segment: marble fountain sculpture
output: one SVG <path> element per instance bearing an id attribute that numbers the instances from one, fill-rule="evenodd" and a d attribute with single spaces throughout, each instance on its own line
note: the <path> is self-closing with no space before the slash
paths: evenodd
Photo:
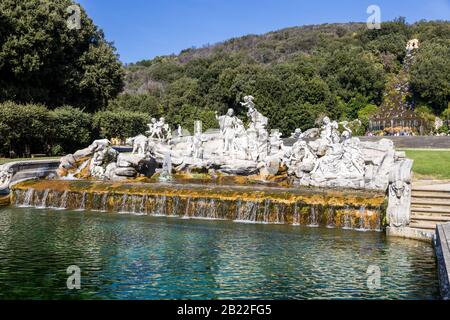
<path id="1" fill-rule="evenodd" d="M 96 140 L 88 147 L 61 158 L 57 179 L 26 182 L 16 185 L 13 199 L 15 203 L 29 205 L 36 204 L 60 207 L 79 207 L 110 211 L 123 211 L 143 214 L 174 215 L 188 217 L 248 220 L 255 222 L 319 225 L 378 230 L 383 228 L 384 202 L 388 192 L 387 220 L 390 226 L 401 227 L 409 223 L 410 186 L 412 160 L 406 159 L 404 153 L 395 151 L 392 141 L 383 139 L 378 142 L 361 142 L 346 126 L 324 117 L 320 128 L 315 128 L 304 133 L 298 130 L 292 135 L 296 142 L 286 146 L 278 130 L 268 130 L 268 118 L 258 111 L 253 96 L 245 96 L 241 105 L 247 109 L 247 124 L 237 117 L 231 108 L 223 115 L 215 114 L 220 129 L 203 132 L 197 121 L 193 135 L 186 134 L 179 125 L 174 137 L 164 118 L 152 118 L 148 132 L 126 140 L 133 148 L 131 153 L 118 153 L 107 139 Z M 316 139 L 309 138 L 318 135 Z"/>

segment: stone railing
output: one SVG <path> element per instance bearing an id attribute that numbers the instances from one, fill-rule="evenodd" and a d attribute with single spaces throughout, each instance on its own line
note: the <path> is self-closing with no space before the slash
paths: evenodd
<path id="1" fill-rule="evenodd" d="M 9 194 L 9 187 L 13 184 L 23 181 L 31 179 L 40 178 L 44 178 L 52 175 L 56 175 L 56 171 L 60 163 L 60 160 L 37 160 L 33 161 L 32 160 L 28 161 L 23 161 L 11 162 L 0 166 L 0 195 L 5 195 Z"/>

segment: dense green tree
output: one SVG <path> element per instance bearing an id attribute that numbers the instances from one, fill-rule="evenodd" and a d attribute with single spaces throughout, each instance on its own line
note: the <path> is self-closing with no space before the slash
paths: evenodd
<path id="1" fill-rule="evenodd" d="M 363 127 L 366 131 L 369 126 L 369 121 L 370 117 L 376 114 L 379 109 L 376 105 L 370 104 L 367 105 L 359 110 L 358 113 L 358 119 L 360 120 Z"/>
<path id="2" fill-rule="evenodd" d="M 411 84 L 416 96 L 420 97 L 424 102 L 432 107 L 436 114 L 440 114 L 447 106 L 450 100 L 450 39 L 446 40 L 424 42 L 418 51 L 415 62 L 411 68 Z"/>
<path id="3" fill-rule="evenodd" d="M 83 148 L 91 143 L 93 138 L 92 121 L 92 115 L 84 112 L 79 109 L 69 106 L 65 106 L 56 109 L 51 112 L 52 133 L 50 137 L 54 146 L 59 146 L 59 152 L 72 153 L 79 149 Z"/>
<path id="4" fill-rule="evenodd" d="M 324 64 L 320 71 L 322 76 L 325 78 L 330 88 L 346 101 L 347 101 L 359 94 L 365 96 L 369 102 L 380 104 L 382 100 L 385 83 L 385 74 L 383 66 L 380 62 L 372 53 L 363 51 L 361 48 L 355 47 L 342 46 L 338 51 L 326 54 Z"/>
<path id="5" fill-rule="evenodd" d="M 51 107 L 55 107 L 67 104 L 83 107 L 91 111 L 106 105 L 107 101 L 117 95 L 123 87 L 123 72 L 121 64 L 118 60 L 113 46 L 105 40 L 102 31 L 98 29 L 80 6 L 80 21 L 79 28 L 72 28 L 76 25 L 68 25 L 68 21 L 78 13 L 68 8 L 75 3 L 70 0 L 1 0 L 0 5 L 0 101 L 11 100 L 19 102 L 35 102 L 44 103 Z"/>
<path id="6" fill-rule="evenodd" d="M 125 111 L 118 111 L 114 112 L 110 111 L 104 111 L 94 114 L 93 121 L 94 126 L 99 132 L 101 137 L 109 139 L 116 138 L 123 139 L 135 136 L 139 134 L 143 134 L 147 129 L 146 125 L 150 120 L 150 115 L 144 113 Z"/>
<path id="7" fill-rule="evenodd" d="M 358 36 L 364 46 L 376 54 L 393 54 L 398 61 L 401 62 L 405 56 L 405 46 L 407 41 L 411 38 L 412 32 L 411 27 L 406 22 L 404 18 L 400 17 L 390 22 L 383 22 L 380 29 L 367 29 L 361 32 Z"/>
<path id="8" fill-rule="evenodd" d="M 42 105 L 32 105 L 34 104 L 20 105 L 9 101 L 4 103 L 0 104 L 0 136 L 1 148 L 4 154 L 8 154 L 11 150 L 17 155 L 21 155 L 27 153 L 33 153 L 48 152 L 50 147 L 49 138 L 53 132 L 52 118 L 46 107 Z"/>
<path id="9" fill-rule="evenodd" d="M 110 101 L 107 107 L 107 111 L 117 111 L 124 110 L 145 113 L 150 115 L 153 117 L 158 117 L 162 114 L 162 110 L 159 99 L 151 94 L 138 94 L 134 95 L 130 94 L 122 94 L 115 99 Z"/>
<path id="10" fill-rule="evenodd" d="M 447 21 L 428 21 L 424 20 L 418 22 L 412 26 L 412 31 L 415 37 L 416 37 L 422 42 L 434 40 L 445 39 L 450 40 L 450 23 Z"/>
<path id="11" fill-rule="evenodd" d="M 314 105 L 308 102 L 302 103 L 296 103 L 286 107 L 283 111 L 283 117 L 280 122 L 283 128 L 281 129 L 285 136 L 287 136 L 295 130 L 295 128 L 299 128 L 305 130 L 315 127 L 315 122 L 318 117 L 322 114 L 326 113 L 326 106 L 322 104 L 323 105 Z M 276 128 L 280 127 L 278 124 Z"/>

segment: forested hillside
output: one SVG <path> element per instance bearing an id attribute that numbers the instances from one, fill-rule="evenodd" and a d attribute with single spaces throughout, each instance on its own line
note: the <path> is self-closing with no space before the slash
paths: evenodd
<path id="1" fill-rule="evenodd" d="M 360 116 L 364 120 L 382 103 L 388 79 L 400 71 L 406 54 L 405 46 L 409 39 L 419 38 L 421 48 L 417 51 L 415 62 L 410 69 L 412 94 L 416 105 L 423 111 L 439 115 L 446 114 L 450 97 L 450 22 L 440 21 L 409 24 L 400 18 L 394 21 L 383 23 L 381 30 L 369 30 L 363 23 L 331 24 L 290 28 L 261 35 L 250 35 L 229 40 L 215 45 L 183 50 L 180 54 L 141 61 L 126 67 L 125 92 L 107 106 L 112 110 L 124 109 L 141 111 L 156 116 L 164 114 L 172 124 L 181 124 L 191 129 L 194 119 L 202 119 L 205 127 L 215 127 L 214 111 L 224 112 L 228 107 L 234 107 L 243 117 L 244 113 L 238 103 L 244 95 L 251 94 L 255 96 L 257 105 L 261 111 L 269 116 L 271 125 L 282 129 L 283 133 L 287 134 L 297 127 L 304 129 L 313 126 L 316 118 L 325 113 L 334 118 L 351 120 Z"/>

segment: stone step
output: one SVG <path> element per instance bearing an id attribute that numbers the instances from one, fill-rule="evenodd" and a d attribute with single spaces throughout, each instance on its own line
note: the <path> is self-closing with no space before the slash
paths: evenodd
<path id="1" fill-rule="evenodd" d="M 426 238 L 430 240 L 431 240 L 433 236 L 435 233 L 435 229 L 426 229 L 416 228 L 412 228 L 410 229 L 416 230 L 422 233 L 426 233 L 427 234 Z"/>
<path id="2" fill-rule="evenodd" d="M 440 212 L 446 214 L 446 213 L 450 213 L 450 206 L 432 205 L 417 204 L 413 204 L 411 205 L 411 209 L 413 212 L 416 208 L 417 209 L 420 211 L 425 211 Z"/>
<path id="3" fill-rule="evenodd" d="M 429 230 L 433 230 L 437 227 L 435 226 L 439 223 L 432 222 L 416 221 L 411 221 L 409 227 L 417 229 Z"/>
<path id="4" fill-rule="evenodd" d="M 434 205 L 441 206 L 450 206 L 450 199 L 443 199 L 435 198 L 431 199 L 429 198 L 412 197 L 411 202 L 414 205 L 429 205 L 436 206 Z"/>
<path id="5" fill-rule="evenodd" d="M 411 215 L 411 221 L 438 221 L 436 222 L 442 221 L 443 223 L 445 222 L 449 222 L 450 220 L 450 216 L 444 216 L 426 215 L 418 215 L 415 214 Z"/>
<path id="6" fill-rule="evenodd" d="M 410 216 L 419 217 L 417 218 L 424 217 L 425 220 L 428 217 L 442 217 L 443 219 L 450 218 L 450 214 L 441 213 L 431 212 L 422 212 L 412 211 Z"/>
<path id="7" fill-rule="evenodd" d="M 450 214 L 450 208 L 444 207 L 432 206 L 434 207 L 423 207 L 411 206 L 411 212 L 425 212 L 438 214 L 442 214 L 447 215 L 445 214 Z"/>
<path id="8" fill-rule="evenodd" d="M 413 198 L 431 198 L 450 199 L 450 192 L 440 191 L 415 191 L 413 190 L 411 194 Z"/>
<path id="9" fill-rule="evenodd" d="M 444 186 L 437 184 L 433 185 L 423 186 L 412 186 L 412 191 L 415 192 L 440 192 L 450 194 L 450 190 L 445 184 Z"/>

